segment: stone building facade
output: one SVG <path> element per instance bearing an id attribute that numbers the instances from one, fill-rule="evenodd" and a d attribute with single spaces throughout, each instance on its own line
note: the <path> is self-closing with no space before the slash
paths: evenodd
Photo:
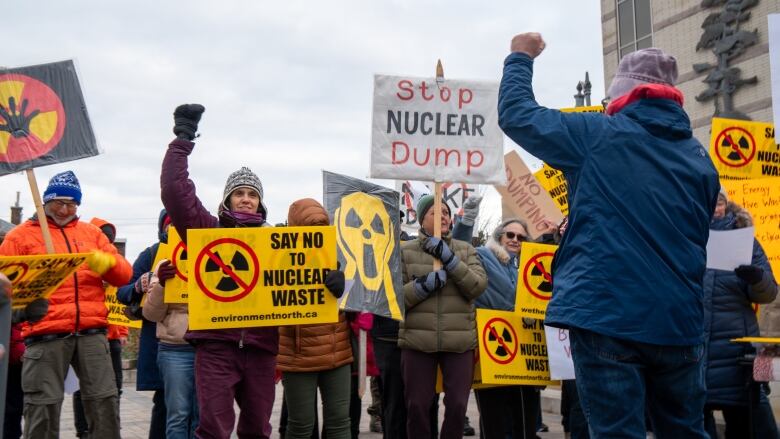
<path id="1" fill-rule="evenodd" d="M 608 88 L 621 56 L 639 47 L 658 47 L 675 56 L 678 62 L 679 76 L 677 86 L 685 95 L 685 108 L 691 119 L 694 135 L 705 145 L 709 143 L 711 117 L 716 113 L 716 104 L 724 117 L 742 114 L 755 121 L 772 122 L 772 101 L 771 96 L 767 14 L 780 13 L 780 0 L 601 0 L 603 55 L 605 83 Z M 735 83 L 737 88 L 726 97 L 716 91 L 726 89 Z M 731 75 L 731 84 L 718 82 L 719 74 Z M 731 114 L 724 111 L 724 99 L 729 100 Z M 697 96 L 706 100 L 696 100 Z"/>

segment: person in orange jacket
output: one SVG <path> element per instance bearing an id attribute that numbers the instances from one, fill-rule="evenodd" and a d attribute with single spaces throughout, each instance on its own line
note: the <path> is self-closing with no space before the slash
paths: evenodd
<path id="1" fill-rule="evenodd" d="M 24 421 L 24 437 L 56 439 L 59 435 L 60 411 L 63 398 L 65 373 L 71 364 L 79 378 L 84 406 L 91 437 L 105 439 L 119 438 L 118 398 L 107 338 L 107 312 L 103 282 L 118 286 L 127 283 L 132 275 L 132 268 L 100 230 L 93 225 L 79 220 L 77 213 L 82 197 L 81 188 L 74 172 L 66 171 L 52 177 L 43 195 L 44 210 L 51 235 L 55 253 L 90 253 L 86 263 L 60 285 L 48 299 L 49 304 L 47 314 L 37 323 L 28 322 L 23 325 L 22 334 L 26 347 L 23 359 L 22 386 L 25 396 Z M 0 247 L 0 256 L 42 255 L 47 253 L 40 225 L 40 218 L 34 217 L 10 231 Z"/>
<path id="2" fill-rule="evenodd" d="M 122 347 L 126 344 L 129 331 L 127 326 L 108 324 L 107 334 L 113 370 L 115 375 L 116 385 L 119 397 L 121 398 L 123 377 L 122 368 Z M 76 436 L 79 438 L 89 438 L 88 432 L 89 428 L 84 411 L 81 395 L 81 391 L 77 390 L 73 395 L 74 426 L 76 430 Z M 93 217 L 89 222 L 99 228 L 113 245 L 116 238 L 116 229 L 115 225 L 101 218 Z"/>

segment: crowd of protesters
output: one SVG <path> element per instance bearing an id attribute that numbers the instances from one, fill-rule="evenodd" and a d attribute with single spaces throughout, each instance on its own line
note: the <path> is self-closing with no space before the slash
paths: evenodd
<path id="1" fill-rule="evenodd" d="M 471 390 L 477 344 L 475 308 L 514 311 L 521 243 L 531 239 L 526 222 L 509 217 L 492 230 L 485 244 L 475 248 L 470 242 L 481 199 L 471 198 L 459 219 L 429 194 L 420 198 L 416 207 L 420 227 L 416 237 L 403 236 L 401 255 L 405 317 L 402 323 L 369 314 L 342 312 L 334 323 L 234 329 L 190 330 L 188 304 L 165 303 L 163 289 L 177 271 L 169 259 L 152 264 L 172 225 L 185 241 L 188 229 L 269 227 L 265 193 L 259 176 L 245 166 L 229 175 L 214 217 L 202 203 L 187 169 L 204 106 L 184 103 L 174 111 L 174 134 L 162 161 L 158 239 L 130 265 L 112 244 L 117 230 L 105 220 L 82 221 L 77 214 L 83 198 L 78 178 L 69 170 L 53 176 L 43 194 L 45 218 L 34 216 L 8 233 L 0 248 L 3 257 L 48 254 L 40 223 L 48 222 L 55 253 L 90 253 L 88 260 L 47 299 L 39 299 L 13 312 L 4 438 L 31 438 L 58 438 L 66 372 L 72 366 L 81 387 L 74 399 L 78 436 L 96 439 L 120 438 L 119 408 L 122 377 L 118 361 L 125 334 L 108 324 L 104 289 L 113 285 L 129 319 L 142 320 L 136 389 L 154 392 L 149 438 L 230 438 L 234 428 L 239 438 L 269 438 L 272 433 L 271 417 L 278 380 L 284 387 L 282 437 L 298 439 L 320 437 L 318 413 L 321 404 L 323 438 L 342 439 L 358 437 L 361 405 L 357 394 L 356 333 L 370 330 L 368 358 L 375 396 L 371 427 L 388 438 L 458 438 L 470 432 L 466 411 Z M 550 224 L 538 242 L 560 244 L 553 263 L 554 289 L 544 324 L 569 330 L 577 380 L 563 382 L 567 433 L 573 438 L 644 437 L 650 429 L 659 438 L 716 438 L 713 411 L 723 411 L 727 437 L 743 437 L 749 429 L 764 439 L 779 437 L 764 386 L 750 403 L 741 359 L 756 352 L 752 345 L 730 343 L 733 338 L 761 334 L 752 304 L 774 302 L 778 287 L 761 245 L 754 240 L 752 261 L 731 271 L 706 268 L 706 247 L 709 231 L 749 227 L 753 222 L 746 210 L 730 202 L 703 147 L 694 139 L 678 88 L 676 59 L 657 49 L 642 49 L 624 56 L 608 91 L 607 115 L 562 112 L 537 105 L 531 85 L 534 61 L 546 47 L 539 33 L 516 35 L 505 63 L 498 104 L 500 126 L 509 137 L 567 177 L 570 214 L 562 225 Z M 482 438 L 535 438 L 540 425 L 539 387 L 518 385 L 476 390 Z M 317 200 L 306 198 L 291 203 L 286 224 L 305 227 L 331 224 L 327 213 Z M 343 271 L 330 269 L 323 284 L 338 299 L 346 289 Z M 438 422 L 437 368 L 441 371 L 444 417 Z M 0 288 L 10 290 L 8 280 L 0 277 Z"/>

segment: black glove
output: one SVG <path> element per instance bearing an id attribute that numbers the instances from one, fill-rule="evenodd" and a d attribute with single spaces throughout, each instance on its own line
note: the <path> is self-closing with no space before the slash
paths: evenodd
<path id="1" fill-rule="evenodd" d="M 199 104 L 182 104 L 177 107 L 174 112 L 174 124 L 173 133 L 179 138 L 192 141 L 196 136 L 199 121 L 200 121 L 202 113 L 205 111 L 205 107 Z"/>
<path id="2" fill-rule="evenodd" d="M 415 279 L 414 284 L 415 291 L 418 297 L 423 300 L 429 297 L 434 292 L 442 288 L 445 284 L 447 280 L 447 272 L 442 269 L 428 273 L 426 276 Z"/>
<path id="3" fill-rule="evenodd" d="M 170 260 L 165 260 L 157 267 L 157 275 L 160 285 L 164 286 L 166 281 L 173 278 L 175 275 L 177 270 Z"/>
<path id="4" fill-rule="evenodd" d="M 39 321 L 44 318 L 48 311 L 49 302 L 48 299 L 39 298 L 26 305 L 24 309 L 15 310 L 12 314 L 12 323 L 14 324 L 24 322 L 34 323 Z"/>
<path id="5" fill-rule="evenodd" d="M 734 270 L 734 271 L 737 276 L 749 284 L 753 285 L 759 283 L 763 278 L 764 270 L 760 267 L 753 265 L 741 265 Z"/>
<path id="6" fill-rule="evenodd" d="M 324 284 L 334 297 L 339 298 L 342 296 L 345 288 L 345 277 L 344 272 L 338 269 L 329 271 L 324 280 Z M 340 269 L 340 263 L 339 266 Z"/>

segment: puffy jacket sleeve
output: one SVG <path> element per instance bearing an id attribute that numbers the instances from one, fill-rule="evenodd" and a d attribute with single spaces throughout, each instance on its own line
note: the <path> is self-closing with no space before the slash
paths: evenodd
<path id="1" fill-rule="evenodd" d="M 164 288 L 160 283 L 156 273 L 150 281 L 150 290 L 142 311 L 143 316 L 148 320 L 156 322 L 161 322 L 164 318 L 167 312 L 168 307 L 166 303 L 164 303 Z"/>
<path id="2" fill-rule="evenodd" d="M 140 302 L 142 294 L 142 292 L 135 292 L 135 283 L 142 275 L 151 271 L 153 260 L 156 254 L 157 244 L 153 246 L 147 248 L 141 252 L 133 264 L 132 268 L 133 272 L 131 279 L 126 285 L 118 288 L 117 295 L 118 301 L 126 305 L 129 305 L 134 302 Z"/>
<path id="3" fill-rule="evenodd" d="M 182 240 L 186 242 L 186 230 L 192 228 L 203 228 L 214 227 L 217 223 L 217 219 L 210 215 L 197 196 L 195 186 L 188 173 L 188 157 L 194 147 L 195 143 L 182 139 L 175 139 L 170 143 L 162 164 L 161 180 L 161 198 L 174 226 L 181 236 Z"/>
<path id="4" fill-rule="evenodd" d="M 0 247 L 0 255 L 5 256 L 12 256 L 21 255 L 20 250 L 18 243 L 17 234 L 9 233 L 4 239 Z"/>
<path id="5" fill-rule="evenodd" d="M 451 233 L 452 239 L 463 241 L 469 243 L 473 242 L 471 240 L 474 226 L 468 226 L 463 224 L 460 217 L 456 217 L 455 222 L 453 229 Z"/>
<path id="6" fill-rule="evenodd" d="M 403 292 L 404 294 L 405 308 L 406 312 L 424 300 L 418 296 L 414 286 L 415 279 L 408 273 L 408 269 L 406 263 L 402 263 L 402 278 L 404 282 Z"/>
<path id="7" fill-rule="evenodd" d="M 116 262 L 114 266 L 103 274 L 102 279 L 111 285 L 119 287 L 119 286 L 123 286 L 131 279 L 133 272 L 132 265 L 119 253 L 115 247 L 101 231 L 98 235 L 97 248 L 103 252 L 112 254 L 115 258 Z"/>
<path id="8" fill-rule="evenodd" d="M 754 303 L 764 304 L 773 302 L 777 295 L 778 288 L 772 270 L 765 253 L 760 243 L 754 239 L 752 264 L 762 268 L 764 273 L 762 280 L 758 283 L 748 287 L 749 300 Z"/>
<path id="9" fill-rule="evenodd" d="M 607 118 L 599 114 L 577 113 L 565 113 L 540 106 L 535 100 L 532 88 L 533 61 L 527 54 L 513 53 L 506 57 L 498 101 L 499 125 L 506 135 L 528 152 L 552 166 L 565 172 L 576 171 L 588 156 L 591 145 L 596 145 L 604 134 Z"/>
<path id="10" fill-rule="evenodd" d="M 461 258 L 456 267 L 448 275 L 448 282 L 450 279 L 454 282 L 462 296 L 469 301 L 472 301 L 481 295 L 487 287 L 487 275 L 480 259 L 475 249 L 469 244 L 464 246 L 467 254 L 467 258 Z"/>

